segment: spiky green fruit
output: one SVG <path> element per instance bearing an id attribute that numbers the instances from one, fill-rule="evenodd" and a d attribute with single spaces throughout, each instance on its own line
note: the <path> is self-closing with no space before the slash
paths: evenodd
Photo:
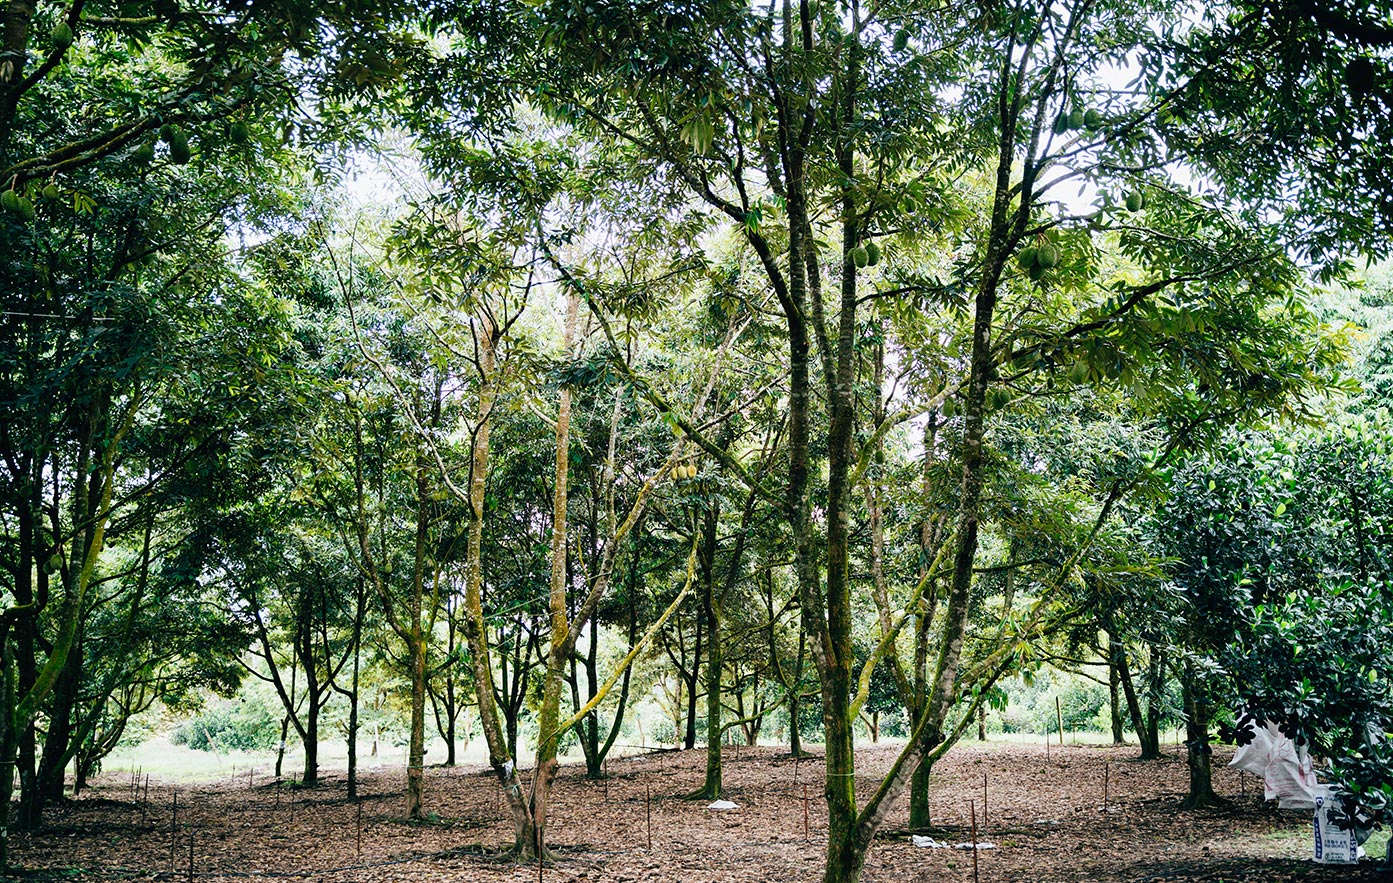
<path id="1" fill-rule="evenodd" d="M 1022 249 L 1017 256 L 1017 265 L 1022 269 L 1028 270 L 1032 268 L 1037 264 L 1038 258 L 1038 249 L 1032 246 Z"/>
<path id="2" fill-rule="evenodd" d="M 1129 192 L 1125 198 L 1125 203 L 1126 207 L 1129 212 L 1136 212 L 1141 210 L 1144 205 L 1144 197 L 1138 192 Z"/>
<path id="3" fill-rule="evenodd" d="M 1029 279 L 1033 281 L 1040 281 L 1047 270 L 1037 262 L 1028 269 L 1027 274 Z"/>
<path id="4" fill-rule="evenodd" d="M 1101 113 L 1095 109 L 1090 108 L 1085 112 L 1083 123 L 1084 127 L 1090 130 L 1095 130 L 1101 127 L 1103 123 L 1103 118 Z"/>
<path id="5" fill-rule="evenodd" d="M 1068 131 L 1070 127 L 1069 120 L 1069 115 L 1065 113 L 1060 113 L 1056 118 L 1053 125 L 1053 133 L 1062 135 Z"/>
<path id="6" fill-rule="evenodd" d="M 169 151 L 171 161 L 179 165 L 187 164 L 191 158 L 191 150 L 187 136 L 182 130 L 176 129 L 169 142 Z"/>
<path id="7" fill-rule="evenodd" d="M 1068 128 L 1076 130 L 1084 127 L 1086 113 L 1081 109 L 1077 108 L 1068 114 Z"/>
<path id="8" fill-rule="evenodd" d="M 1045 269 L 1049 269 L 1054 267 L 1058 264 L 1060 256 L 1058 248 L 1051 243 L 1045 243 L 1038 248 L 1036 254 L 1036 261 L 1039 266 Z"/>
<path id="9" fill-rule="evenodd" d="M 907 47 L 909 42 L 910 35 L 907 29 L 900 29 L 895 35 L 893 39 L 893 47 L 895 51 L 900 52 L 904 51 Z"/>
<path id="10" fill-rule="evenodd" d="M 54 27 L 51 32 L 50 39 L 54 48 L 61 51 L 65 50 L 71 46 L 74 40 L 74 35 L 72 30 L 66 21 L 59 21 Z"/>
<path id="11" fill-rule="evenodd" d="M 54 182 L 50 182 L 43 187 L 42 192 L 43 199 L 54 201 L 58 200 L 61 196 L 61 191 Z"/>
<path id="12" fill-rule="evenodd" d="M 877 243 L 873 241 L 866 243 L 865 247 L 868 259 L 867 266 L 876 266 L 880 261 L 882 255 L 881 250 Z"/>
<path id="13" fill-rule="evenodd" d="M 44 571 L 49 574 L 55 573 L 61 568 L 62 560 L 61 556 L 56 552 L 44 563 Z"/>
<path id="14" fill-rule="evenodd" d="M 20 197 L 18 193 L 12 189 L 7 189 L 0 194 L 0 207 L 6 211 L 18 214 L 22 212 Z"/>
<path id="15" fill-rule="evenodd" d="M 171 141 L 178 130 L 173 124 L 165 123 L 159 128 L 159 140 L 167 143 Z"/>
<path id="16" fill-rule="evenodd" d="M 858 245 L 851 250 L 850 255 L 852 261 L 857 268 L 862 268 L 866 267 L 869 260 L 869 254 L 865 247 Z"/>
<path id="17" fill-rule="evenodd" d="M 153 161 L 155 154 L 155 149 L 153 144 L 147 142 L 142 144 L 136 148 L 132 155 L 132 159 L 143 166 Z"/>
<path id="18" fill-rule="evenodd" d="M 245 122 L 239 121 L 235 121 L 229 128 L 229 137 L 232 142 L 238 144 L 244 144 L 250 139 L 250 128 Z"/>

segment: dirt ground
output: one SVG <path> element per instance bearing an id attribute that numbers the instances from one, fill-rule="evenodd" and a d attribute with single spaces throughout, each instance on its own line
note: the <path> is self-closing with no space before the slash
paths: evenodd
<path id="1" fill-rule="evenodd" d="M 495 856 L 510 834 L 495 782 L 476 767 L 428 770 L 429 823 L 404 821 L 401 768 L 365 773 L 361 807 L 345 800 L 341 773 L 314 789 L 278 788 L 264 776 L 177 790 L 177 828 L 172 830 L 173 786 L 151 781 L 148 799 L 120 774 L 100 778 L 84 798 L 50 810 L 44 830 L 14 836 L 15 858 L 35 880 L 187 880 L 191 855 L 198 880 L 297 879 L 359 883 L 443 881 L 519 883 L 536 879 L 539 871 Z M 1136 748 L 1053 747 L 996 742 L 961 744 L 938 765 L 933 786 L 934 837 L 954 844 L 970 839 L 970 800 L 978 813 L 979 839 L 996 845 L 976 853 L 980 881 L 1107 881 L 1111 883 L 1378 880 L 1372 861 L 1355 868 L 1318 866 L 1309 861 L 1310 814 L 1275 811 L 1254 798 L 1255 779 L 1226 768 L 1228 749 L 1216 750 L 1216 790 L 1233 801 L 1223 809 L 1188 813 L 1178 807 L 1186 768 L 1177 756 L 1146 764 L 1132 761 Z M 542 871 L 544 881 L 787 883 L 820 880 L 826 818 L 820 796 L 822 765 L 817 758 L 796 761 L 774 748 L 736 748 L 727 751 L 725 782 L 739 809 L 720 813 L 681 798 L 703 778 L 704 751 L 658 753 L 613 760 L 607 781 L 586 781 L 581 766 L 563 767 L 549 838 L 559 861 Z M 862 880 L 872 883 L 975 880 L 972 850 L 916 848 L 903 833 L 907 812 L 902 806 L 873 848 Z M 895 755 L 890 747 L 870 746 L 859 754 L 858 789 L 865 799 Z M 644 807 L 651 792 L 651 846 Z"/>

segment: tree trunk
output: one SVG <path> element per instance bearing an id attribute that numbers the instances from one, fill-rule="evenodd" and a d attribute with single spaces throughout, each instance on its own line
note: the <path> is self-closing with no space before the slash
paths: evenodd
<path id="1" fill-rule="evenodd" d="M 279 779 L 282 777 L 283 763 L 286 751 L 290 720 L 289 715 L 285 715 L 282 720 L 281 728 L 274 769 L 275 778 Z"/>
<path id="2" fill-rule="evenodd" d="M 707 625 L 707 646 L 705 683 L 707 728 L 706 736 L 707 746 L 706 770 L 704 784 L 693 796 L 711 800 L 719 799 L 722 793 L 722 674 L 724 663 L 720 622 L 720 604 L 716 594 L 716 556 L 718 540 L 719 506 L 713 501 L 705 511 L 703 521 L 703 537 L 700 544 L 699 564 L 702 584 L 702 617 Z"/>
<path id="3" fill-rule="evenodd" d="M 1217 806 L 1227 802 L 1214 792 L 1212 784 L 1212 749 L 1209 743 L 1208 725 L 1211 709 L 1205 688 L 1191 666 L 1187 661 L 1182 679 L 1182 690 L 1184 695 L 1187 760 L 1189 772 L 1189 789 L 1182 806 L 1189 809 Z"/>
<path id="4" fill-rule="evenodd" d="M 685 724 L 681 746 L 683 750 L 690 750 L 695 747 L 696 741 L 698 700 L 700 693 L 698 687 L 702 662 L 706 627 L 706 616 L 704 611 L 696 618 L 696 631 L 691 670 L 687 676 L 678 675 L 686 681 L 686 711 Z"/>
<path id="5" fill-rule="evenodd" d="M 8 627 L 0 623 L 0 876 L 10 870 L 8 839 L 11 801 L 13 793 L 14 772 L 7 761 L 16 756 L 18 745 L 15 708 L 17 703 L 16 668 Z"/>
<path id="6" fill-rule="evenodd" d="M 314 693 L 310 693 L 306 711 L 305 734 L 302 739 L 305 754 L 302 779 L 302 784 L 308 787 L 318 786 L 318 726 L 320 707 Z"/>
<path id="7" fill-rule="evenodd" d="M 426 650 L 424 635 L 417 631 L 417 636 L 409 645 L 410 659 L 411 696 L 406 799 L 406 812 L 409 819 L 418 820 L 424 818 L 424 759 Z M 415 613 L 416 629 L 420 629 L 419 608 Z"/>
<path id="8" fill-rule="evenodd" d="M 1147 705 L 1141 729 L 1138 733 L 1141 749 L 1140 759 L 1145 760 L 1158 759 L 1162 756 L 1160 749 L 1160 724 L 1162 713 L 1162 701 L 1165 668 L 1163 651 L 1153 643 L 1150 648 L 1146 683 Z"/>
<path id="9" fill-rule="evenodd" d="M 924 760 L 916 768 L 912 775 L 909 791 L 909 827 L 913 830 L 926 830 L 932 825 L 929 797 L 929 786 L 933 764 Z"/>
<path id="10" fill-rule="evenodd" d="M 29 816 L 37 821 L 41 819 L 43 804 L 49 801 L 60 801 L 64 795 L 66 765 L 72 754 L 74 730 L 74 718 L 77 712 L 77 701 L 82 679 L 83 647 L 82 630 L 79 626 L 79 634 L 53 692 L 53 703 L 50 713 L 48 730 L 44 739 L 43 752 L 37 768 L 37 785 L 33 798 L 40 804 L 30 811 Z"/>
<path id="11" fill-rule="evenodd" d="M 360 603 L 354 626 L 354 650 L 351 688 L 349 696 L 349 713 L 347 739 L 347 796 L 349 800 L 356 800 L 358 796 L 357 785 L 357 736 L 359 729 L 359 704 L 360 650 L 362 607 Z"/>

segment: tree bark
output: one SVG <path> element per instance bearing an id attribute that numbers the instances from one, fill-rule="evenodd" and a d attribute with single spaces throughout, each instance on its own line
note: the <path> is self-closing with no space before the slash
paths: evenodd
<path id="1" fill-rule="evenodd" d="M 1186 716 L 1185 726 L 1189 788 L 1183 804 L 1186 809 L 1206 808 L 1221 805 L 1227 802 L 1214 792 L 1212 782 L 1212 748 L 1209 742 L 1209 720 L 1212 709 L 1208 699 L 1207 691 L 1191 665 L 1187 661 L 1182 679 L 1182 687 Z"/>

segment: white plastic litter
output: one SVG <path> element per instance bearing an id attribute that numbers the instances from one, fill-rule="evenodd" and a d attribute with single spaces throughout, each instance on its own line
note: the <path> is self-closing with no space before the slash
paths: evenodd
<path id="1" fill-rule="evenodd" d="M 1263 777 L 1266 800 L 1278 799 L 1280 809 L 1315 809 L 1317 782 L 1313 766 L 1306 747 L 1297 745 L 1281 731 L 1275 722 L 1269 721 L 1261 725 L 1251 713 L 1245 713 L 1238 720 L 1235 726 L 1240 742 L 1229 765 Z"/>
<path id="2" fill-rule="evenodd" d="M 911 835 L 911 840 L 914 847 L 940 849 L 945 848 L 951 848 L 950 844 L 938 841 L 931 837 L 918 835 Z"/>
<path id="3" fill-rule="evenodd" d="M 971 849 L 975 846 L 972 842 L 964 842 L 956 844 L 950 844 L 927 836 L 911 835 L 911 842 L 915 847 L 937 849 Z M 994 843 L 979 840 L 975 845 L 979 850 L 997 848 Z"/>
<path id="4" fill-rule="evenodd" d="M 708 805 L 707 809 L 719 811 L 740 809 L 739 805 L 728 800 L 720 799 Z"/>

